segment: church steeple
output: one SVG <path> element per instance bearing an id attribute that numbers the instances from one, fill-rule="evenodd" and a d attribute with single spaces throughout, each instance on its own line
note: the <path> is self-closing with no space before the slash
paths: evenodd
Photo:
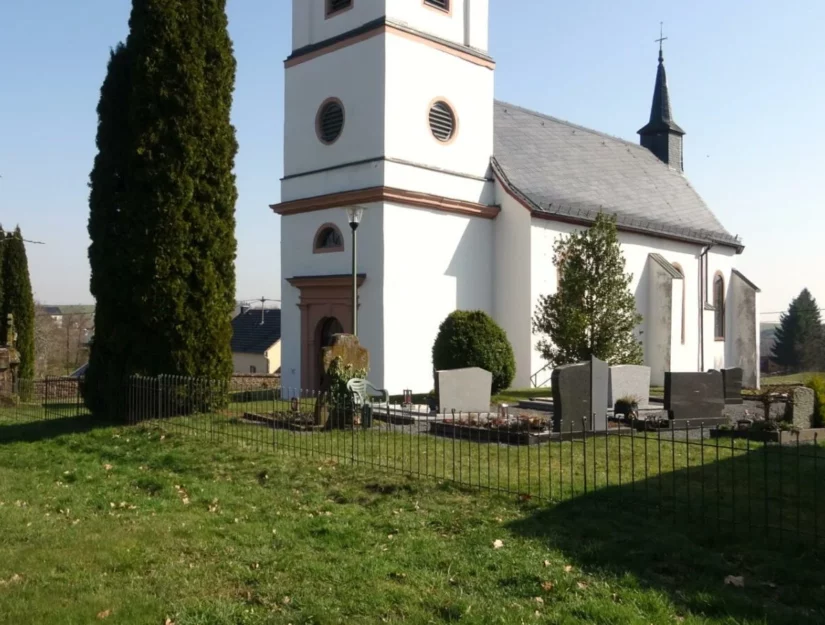
<path id="1" fill-rule="evenodd" d="M 663 54 L 662 44 L 667 38 L 662 36 L 658 39 L 659 47 L 659 61 L 649 123 L 637 132 L 641 138 L 641 145 L 647 148 L 663 162 L 676 169 L 683 170 L 683 137 L 685 133 L 673 118 Z"/>

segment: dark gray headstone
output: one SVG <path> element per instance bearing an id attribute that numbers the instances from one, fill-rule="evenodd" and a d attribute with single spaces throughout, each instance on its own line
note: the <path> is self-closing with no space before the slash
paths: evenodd
<path id="1" fill-rule="evenodd" d="M 438 371 L 436 376 L 439 407 L 439 412 L 469 412 L 484 413 L 489 412 L 491 404 L 492 373 L 480 368 L 467 368 L 462 369 Z"/>
<path id="2" fill-rule="evenodd" d="M 742 404 L 743 402 L 741 393 L 743 384 L 743 368 L 734 368 L 724 369 L 721 371 L 723 380 L 725 404 L 729 405 Z"/>
<path id="3" fill-rule="evenodd" d="M 587 431 L 602 431 L 606 429 L 606 409 L 608 396 L 609 366 L 604 362 L 593 357 L 591 361 L 558 367 L 552 375 L 553 409 L 553 431 L 562 433 L 581 432 L 586 427 Z"/>
<path id="4" fill-rule="evenodd" d="M 725 405 L 722 373 L 718 371 L 710 371 L 706 373 L 672 372 L 665 372 L 665 407 L 671 419 L 695 421 L 697 425 L 703 421 L 708 421 L 721 418 Z"/>

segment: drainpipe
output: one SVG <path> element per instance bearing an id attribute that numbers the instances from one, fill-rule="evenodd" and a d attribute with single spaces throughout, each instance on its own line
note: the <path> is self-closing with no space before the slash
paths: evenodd
<path id="1" fill-rule="evenodd" d="M 713 246 L 713 244 L 709 244 L 702 249 L 699 256 L 699 283 L 700 287 L 699 298 L 699 366 L 700 372 L 705 372 L 704 335 L 704 311 L 707 300 L 707 288 L 708 268 L 707 255 Z"/>

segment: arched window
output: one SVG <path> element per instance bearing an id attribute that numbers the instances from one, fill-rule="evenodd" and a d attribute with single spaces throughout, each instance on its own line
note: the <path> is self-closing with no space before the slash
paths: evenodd
<path id="1" fill-rule="evenodd" d="M 685 272 L 679 263 L 672 263 L 673 267 L 682 275 L 682 293 L 681 316 L 681 343 L 683 346 L 686 342 L 686 281 Z"/>
<path id="2" fill-rule="evenodd" d="M 715 336 L 715 340 L 724 340 L 725 336 L 725 312 L 724 289 L 724 280 L 722 274 L 717 272 L 714 278 L 713 285 L 714 326 Z"/>
<path id="3" fill-rule="evenodd" d="M 314 253 L 323 253 L 344 252 L 344 241 L 340 230 L 333 224 L 328 223 L 321 226 L 316 233 L 314 240 L 313 247 Z"/>

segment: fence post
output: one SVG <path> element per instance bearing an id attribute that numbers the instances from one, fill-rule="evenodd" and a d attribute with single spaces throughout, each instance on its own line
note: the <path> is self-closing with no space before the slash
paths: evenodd
<path id="1" fill-rule="evenodd" d="M 47 375 L 45 378 L 45 387 L 43 409 L 45 418 L 48 419 L 49 414 L 48 411 L 49 398 L 50 382 L 50 377 Z"/>

